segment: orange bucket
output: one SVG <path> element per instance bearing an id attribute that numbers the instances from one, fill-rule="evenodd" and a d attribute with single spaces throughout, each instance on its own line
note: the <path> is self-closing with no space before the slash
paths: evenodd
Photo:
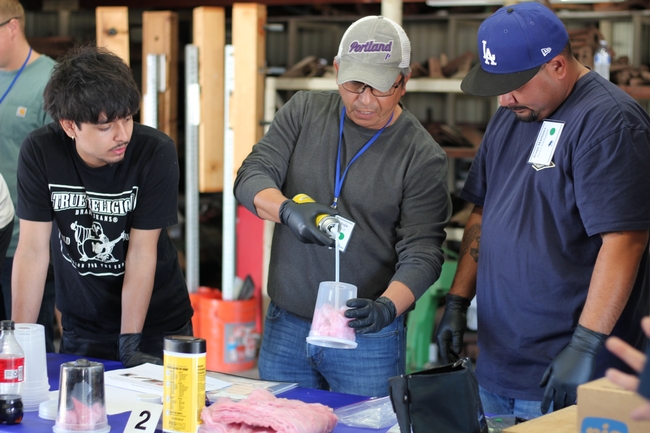
<path id="1" fill-rule="evenodd" d="M 190 293 L 189 295 L 192 308 L 194 312 L 191 319 L 193 330 L 193 335 L 199 338 L 201 333 L 200 330 L 200 299 L 201 295 L 198 293 Z"/>
<path id="2" fill-rule="evenodd" d="M 205 339 L 207 344 L 206 367 L 209 370 L 228 373 L 252 369 L 255 365 L 257 353 L 257 341 L 259 337 L 256 331 L 257 299 L 226 301 L 219 299 L 202 296 L 199 303 L 200 315 L 200 337 Z"/>
<path id="3" fill-rule="evenodd" d="M 192 318 L 193 335 L 196 337 L 204 338 L 202 335 L 200 323 L 201 313 L 201 302 L 200 302 L 203 297 L 208 297 L 221 299 L 221 291 L 204 286 L 200 286 L 197 292 L 189 294 L 191 305 L 194 311 Z"/>

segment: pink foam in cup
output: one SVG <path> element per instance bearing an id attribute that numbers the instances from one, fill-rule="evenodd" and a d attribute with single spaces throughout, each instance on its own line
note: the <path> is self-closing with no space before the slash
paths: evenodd
<path id="1" fill-rule="evenodd" d="M 348 326 L 349 319 L 344 316 L 344 312 L 348 309 L 346 302 L 348 299 L 355 298 L 357 294 L 357 287 L 347 283 L 327 281 L 320 283 L 316 305 L 314 311 L 311 327 L 309 335 L 306 339 L 308 343 L 315 345 L 332 348 L 347 349 L 353 349 L 357 347 L 354 329 Z"/>

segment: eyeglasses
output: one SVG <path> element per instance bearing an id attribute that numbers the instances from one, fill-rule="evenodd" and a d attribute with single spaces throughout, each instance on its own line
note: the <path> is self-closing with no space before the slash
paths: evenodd
<path id="1" fill-rule="evenodd" d="M 0 27 L 1 27 L 7 24 L 14 19 L 19 19 L 19 17 L 12 17 L 5 21 L 1 23 L 0 22 Z"/>
<path id="2" fill-rule="evenodd" d="M 381 91 L 367 84 L 357 81 L 351 81 L 343 83 L 342 86 L 346 91 L 357 94 L 362 94 L 366 88 L 370 89 L 372 95 L 376 97 L 387 97 L 393 95 L 398 87 L 400 87 L 404 81 L 404 76 L 402 75 L 401 80 L 386 91 Z"/>

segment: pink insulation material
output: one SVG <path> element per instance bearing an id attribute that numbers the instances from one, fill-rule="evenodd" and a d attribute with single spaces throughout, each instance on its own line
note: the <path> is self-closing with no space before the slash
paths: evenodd
<path id="1" fill-rule="evenodd" d="M 238 401 L 234 401 L 228 398 L 220 398 L 212 405 L 204 408 L 201 414 L 202 424 L 200 428 L 200 433 L 328 433 L 333 430 L 338 420 L 332 409 L 319 403 L 305 403 L 301 401 L 276 397 L 268 391 L 263 389 L 254 390 L 247 398 Z"/>
<path id="2" fill-rule="evenodd" d="M 337 309 L 332 304 L 322 304 L 324 305 L 316 310 L 315 309 L 310 332 L 310 336 L 324 336 L 335 337 L 355 341 L 355 330 L 347 325 L 350 320 L 343 315 L 347 308 Z"/>
<path id="3" fill-rule="evenodd" d="M 57 422 L 57 426 L 62 429 L 72 431 L 91 431 L 96 430 L 98 425 L 106 424 L 107 420 L 104 406 L 96 402 L 92 407 L 87 406 L 72 396 L 73 409 L 60 413 Z"/>

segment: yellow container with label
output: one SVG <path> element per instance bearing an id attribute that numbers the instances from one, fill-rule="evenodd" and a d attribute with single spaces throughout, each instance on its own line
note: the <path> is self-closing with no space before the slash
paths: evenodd
<path id="1" fill-rule="evenodd" d="M 163 396 L 163 431 L 171 433 L 196 433 L 201 422 L 200 414 L 205 405 L 206 350 L 206 341 L 202 338 L 187 336 L 167 336 L 164 341 L 164 361 L 163 371 L 164 375 Z"/>

